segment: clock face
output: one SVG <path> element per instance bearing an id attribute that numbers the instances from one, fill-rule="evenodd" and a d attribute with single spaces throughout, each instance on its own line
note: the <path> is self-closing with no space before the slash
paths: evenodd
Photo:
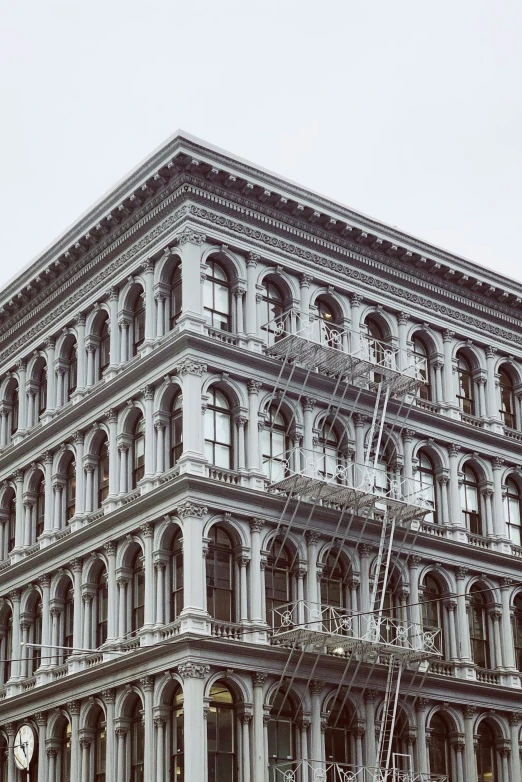
<path id="1" fill-rule="evenodd" d="M 14 756 L 15 762 L 18 768 L 24 770 L 28 769 L 31 760 L 33 755 L 34 747 L 34 732 L 30 725 L 25 724 L 21 726 L 16 735 L 14 745 Z"/>

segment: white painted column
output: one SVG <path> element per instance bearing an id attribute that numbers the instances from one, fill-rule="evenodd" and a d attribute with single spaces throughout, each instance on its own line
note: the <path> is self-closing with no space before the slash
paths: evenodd
<path id="1" fill-rule="evenodd" d="M 509 782 L 521 782 L 522 775 L 521 771 L 520 752 L 519 744 L 520 724 L 522 717 L 521 712 L 510 712 L 509 717 L 511 745 L 510 771 L 505 779 L 509 780 Z"/>
<path id="2" fill-rule="evenodd" d="M 48 782 L 47 756 L 46 749 L 47 712 L 39 712 L 34 715 L 38 726 L 38 782 Z"/>
<path id="3" fill-rule="evenodd" d="M 126 318 L 122 317 L 118 321 L 119 330 L 120 352 L 120 364 L 124 364 L 127 363 L 129 355 L 129 325 Z"/>
<path id="4" fill-rule="evenodd" d="M 267 676 L 263 673 L 257 672 L 252 674 L 253 688 L 253 782 L 265 782 L 266 777 L 265 772 L 265 749 L 264 726 L 264 711 L 263 707 L 264 693 L 264 687 Z"/>
<path id="5" fill-rule="evenodd" d="M 90 593 L 84 593 L 82 596 L 84 606 L 83 615 L 83 649 L 93 649 L 92 638 L 92 615 L 93 595 Z"/>
<path id="6" fill-rule="evenodd" d="M 257 320 L 256 286 L 257 268 L 259 257 L 256 253 L 250 252 L 247 257 L 247 278 L 246 301 L 246 331 L 248 337 L 258 337 Z"/>
<path id="7" fill-rule="evenodd" d="M 207 512 L 207 508 L 187 500 L 177 507 L 177 515 L 182 519 L 184 579 L 183 587 L 184 605 L 180 616 L 190 624 L 191 629 L 200 632 L 206 633 L 208 629 L 204 620 L 208 620 L 208 613 L 206 609 L 206 596 L 204 592 L 203 530 L 204 516 Z"/>
<path id="8" fill-rule="evenodd" d="M 140 678 L 140 682 L 144 695 L 144 769 L 150 769 L 152 778 L 155 779 L 154 768 L 155 763 L 154 742 L 153 702 L 154 678 L 151 676 L 145 676 Z"/>
<path id="9" fill-rule="evenodd" d="M 182 415 L 183 427 L 183 452 L 179 462 L 185 471 L 200 473 L 205 460 L 204 456 L 203 439 L 202 392 L 202 378 L 207 368 L 205 364 L 195 359 L 186 358 L 176 366 L 178 374 L 182 379 L 183 407 Z"/>
<path id="10" fill-rule="evenodd" d="M 245 326 L 243 306 L 243 298 L 246 292 L 246 288 L 242 286 L 237 286 L 234 292 L 234 296 L 236 303 L 236 331 L 239 336 L 245 336 Z"/>
<path id="11" fill-rule="evenodd" d="M 117 636 L 117 625 L 116 618 L 117 614 L 116 605 L 117 586 L 116 581 L 116 546 L 114 542 L 110 541 L 104 544 L 104 548 L 107 558 L 108 565 L 107 570 L 108 602 L 107 633 L 107 641 L 113 641 Z"/>
<path id="12" fill-rule="evenodd" d="M 502 609 L 501 629 L 502 633 L 502 646 L 504 667 L 510 670 L 517 671 L 516 667 L 514 653 L 513 631 L 511 619 L 511 609 L 510 602 L 512 579 L 503 577 L 500 581 L 500 590 Z"/>
<path id="13" fill-rule="evenodd" d="M 360 579 L 361 583 L 360 590 L 361 603 L 360 608 L 361 613 L 360 622 L 360 627 L 363 634 L 366 630 L 369 616 L 368 614 L 370 607 L 370 583 L 369 558 L 371 551 L 371 546 L 366 543 L 360 543 L 358 547 L 360 562 Z"/>
<path id="14" fill-rule="evenodd" d="M 185 764 L 185 776 L 187 780 L 205 780 L 206 776 L 207 757 L 206 724 L 204 717 L 204 704 L 203 697 L 205 680 L 210 670 L 209 666 L 193 662 L 187 662 L 178 666 L 178 672 L 183 680 L 184 704 L 184 717 L 185 725 L 190 726 L 190 741 L 185 742 L 184 760 Z"/>
<path id="15" fill-rule="evenodd" d="M 125 727 L 121 726 L 115 729 L 117 745 L 116 779 L 116 782 L 127 782 L 126 767 L 126 754 L 125 750 L 126 736 L 129 730 Z"/>
<path id="16" fill-rule="evenodd" d="M 143 265 L 143 275 L 145 279 L 145 341 L 150 343 L 155 339 L 156 319 L 154 293 L 154 262 L 148 258 Z"/>
<path id="17" fill-rule="evenodd" d="M 82 649 L 82 593 L 81 591 L 83 562 L 81 558 L 76 558 L 72 561 L 73 575 L 74 580 L 73 589 L 73 646 L 77 649 Z"/>
<path id="18" fill-rule="evenodd" d="M 252 472 L 260 472 L 260 467 L 259 459 L 260 455 L 258 420 L 258 396 L 261 386 L 261 382 L 256 380 L 251 379 L 247 381 L 249 410 L 249 418 L 247 426 L 248 444 L 247 461 L 248 469 Z"/>
<path id="19" fill-rule="evenodd" d="M 398 323 L 399 353 L 397 364 L 398 369 L 405 370 L 412 361 L 408 359 L 407 352 L 407 326 L 410 316 L 407 312 L 402 311 L 397 315 Z"/>
<path id="20" fill-rule="evenodd" d="M 448 447 L 450 471 L 450 496 L 451 500 L 450 505 L 451 516 L 450 520 L 452 526 L 463 526 L 461 508 L 458 469 L 458 457 L 461 446 L 451 442 Z"/>
<path id="21" fill-rule="evenodd" d="M 260 624 L 264 623 L 264 619 L 262 611 L 261 561 L 261 535 L 264 525 L 264 519 L 260 517 L 255 517 L 250 521 L 251 539 L 250 583 L 251 589 L 251 620 L 253 624 Z"/>
<path id="22" fill-rule="evenodd" d="M 374 769 L 377 763 L 376 750 L 375 723 L 375 700 L 377 695 L 377 691 L 373 689 L 366 689 L 364 693 L 366 724 L 365 740 L 366 746 L 366 765 Z"/>
<path id="23" fill-rule="evenodd" d="M 47 364 L 47 397 L 46 412 L 51 413 L 56 409 L 56 385 L 55 362 L 55 343 L 53 339 L 48 339 L 45 343 L 45 348 Z"/>
<path id="24" fill-rule="evenodd" d="M 249 618 L 248 615 L 248 598 L 247 575 L 247 569 L 250 562 L 249 558 L 245 556 L 239 556 L 236 561 L 240 572 L 240 623 L 247 623 Z"/>
<path id="25" fill-rule="evenodd" d="M 38 580 L 41 589 L 42 597 L 42 635 L 41 639 L 42 647 L 42 659 L 40 664 L 40 668 L 48 668 L 49 666 L 50 660 L 44 658 L 49 652 L 48 646 L 51 642 L 50 619 L 50 584 L 51 578 L 47 575 L 43 575 Z"/>
<path id="26" fill-rule="evenodd" d="M 70 751 L 71 773 L 71 779 L 80 779 L 80 773 L 79 720 L 80 708 L 81 704 L 79 700 L 67 702 L 68 709 L 70 716 L 71 733 L 70 740 Z"/>
<path id="27" fill-rule="evenodd" d="M 48 782 L 56 782 L 56 762 L 57 750 L 53 748 L 49 748 L 47 751 L 48 765 Z M 15 782 L 15 778 L 13 775 L 12 779 L 10 776 L 9 782 Z"/>
<path id="28" fill-rule="evenodd" d="M 419 567 L 422 559 L 416 555 L 412 555 L 408 558 L 410 597 L 409 595 L 411 621 L 414 627 L 412 641 L 413 645 L 418 649 L 422 644 L 422 638 L 420 634 L 421 630 L 421 608 L 419 604 Z"/>
<path id="29" fill-rule="evenodd" d="M 482 376 L 479 376 L 476 381 L 478 388 L 478 398 L 479 404 L 478 417 L 483 418 L 487 417 L 486 402 L 485 388 L 486 382 L 486 378 Z"/>
<path id="30" fill-rule="evenodd" d="M 154 563 L 154 567 L 156 572 L 156 611 L 155 624 L 163 625 L 165 622 L 165 605 L 166 601 L 165 588 L 165 578 L 166 562 L 162 560 L 159 560 Z"/>
<path id="31" fill-rule="evenodd" d="M 85 485 L 85 512 L 88 514 L 93 511 L 94 485 L 94 473 L 95 465 L 88 461 L 85 465 L 85 474 L 86 478 Z"/>
<path id="32" fill-rule="evenodd" d="M 156 474 L 162 474 L 165 470 L 165 436 L 166 424 L 162 421 L 156 421 L 154 425 L 156 432 Z"/>
<path id="33" fill-rule="evenodd" d="M 452 353 L 454 332 L 450 330 L 444 330 L 443 335 L 444 365 L 444 400 L 447 405 L 456 406 L 455 386 L 453 376 L 453 370 Z"/>
<path id="34" fill-rule="evenodd" d="M 102 691 L 102 695 L 104 699 L 106 711 L 106 782 L 115 782 L 116 776 L 116 770 L 115 766 L 116 760 L 116 756 L 114 720 L 116 689 L 112 688 L 108 688 Z"/>
<path id="35" fill-rule="evenodd" d="M 181 271 L 182 279 L 182 313 L 178 321 L 181 330 L 190 329 L 202 332 L 202 326 L 204 322 L 202 300 L 201 265 L 201 259 L 203 252 L 203 245 L 206 239 L 205 235 L 191 228 L 185 228 L 178 236 L 179 250 L 182 261 Z"/>
<path id="36" fill-rule="evenodd" d="M 85 316 L 81 314 L 75 318 L 77 342 L 77 391 L 84 391 L 86 384 L 86 362 L 85 339 Z"/>
<path id="37" fill-rule="evenodd" d="M 245 426 L 248 420 L 245 415 L 238 415 L 235 421 L 237 428 L 238 457 L 238 471 L 244 473 L 246 469 L 245 446 Z"/>
<path id="38" fill-rule="evenodd" d="M 486 347 L 486 368 L 487 376 L 486 399 L 486 413 L 490 421 L 494 420 L 500 423 L 499 409 L 500 411 L 500 402 L 496 385 L 495 367 L 496 349 L 492 346 Z"/>
<path id="39" fill-rule="evenodd" d="M 118 444 L 119 462 L 119 494 L 126 494 L 128 490 L 128 453 L 129 449 L 126 444 Z"/>
<path id="40" fill-rule="evenodd" d="M 27 364 L 25 360 L 21 360 L 17 365 L 17 369 L 19 388 L 19 399 L 18 422 L 18 431 L 23 432 L 27 427 L 27 379 L 26 381 L 27 373 Z"/>
<path id="41" fill-rule="evenodd" d="M 413 485 L 412 481 L 413 477 L 413 465 L 412 461 L 413 445 L 413 438 L 416 434 L 415 430 L 407 428 L 403 430 L 402 434 L 404 454 L 404 460 L 403 473 L 405 481 L 405 485 L 403 488 L 403 493 L 407 495 L 412 493 Z"/>
<path id="42" fill-rule="evenodd" d="M 501 457 L 496 457 L 492 460 L 493 476 L 493 526 L 494 534 L 501 538 L 507 539 L 507 535 L 503 501 L 502 492 L 502 472 L 504 461 Z"/>
<path id="43" fill-rule="evenodd" d="M 444 365 L 443 361 L 437 360 L 433 362 L 432 367 L 435 383 L 435 401 L 439 404 L 444 401 L 444 396 L 442 382 L 442 372 Z"/>
<path id="44" fill-rule="evenodd" d="M 87 362 L 86 385 L 88 389 L 93 386 L 95 382 L 95 356 L 96 348 L 94 344 L 90 343 L 86 345 Z"/>
<path id="45" fill-rule="evenodd" d="M 457 661 L 459 656 L 458 655 L 456 633 L 456 625 L 455 614 L 457 607 L 457 602 L 454 600 L 447 600 L 444 604 L 447 611 L 450 657 L 451 661 Z"/>
<path id="46" fill-rule="evenodd" d="M 476 782 L 477 778 L 477 771 L 474 741 L 474 727 L 476 712 L 476 706 L 468 705 L 464 707 L 464 721 L 465 743 L 465 766 L 466 770 L 465 775 L 466 782 Z"/>
<path id="47" fill-rule="evenodd" d="M 314 410 L 316 403 L 316 399 L 311 397 L 304 397 L 303 402 L 303 426 L 304 424 L 303 440 L 306 459 L 310 459 L 313 451 L 313 426 Z"/>
<path id="48" fill-rule="evenodd" d="M 118 617 L 118 624 L 119 628 L 118 633 L 119 638 L 123 638 L 125 636 L 127 629 L 127 595 L 126 595 L 128 579 L 120 576 L 117 580 L 119 600 Z"/>
<path id="49" fill-rule="evenodd" d="M 144 609 L 144 624 L 143 629 L 152 629 L 154 624 L 154 597 L 153 584 L 154 574 L 152 548 L 154 530 L 152 525 L 147 523 L 140 528 L 142 533 L 144 544 L 144 559 L 145 581 L 145 593 L 144 598 L 145 602 Z"/>
<path id="50" fill-rule="evenodd" d="M 300 311 L 304 319 L 308 318 L 310 311 L 310 288 L 313 278 L 310 274 L 303 273 L 300 277 Z"/>
<path id="51" fill-rule="evenodd" d="M 155 459 L 154 446 L 154 426 L 153 409 L 155 388 L 151 385 L 147 385 L 144 390 L 145 422 L 145 453 L 144 478 L 152 479 L 154 475 L 154 463 Z"/>
<path id="52" fill-rule="evenodd" d="M 448 488 L 450 481 L 450 479 L 446 474 L 437 478 L 440 488 L 441 505 L 440 514 L 440 520 L 443 525 L 450 525 L 450 514 L 449 505 Z"/>
<path id="53" fill-rule="evenodd" d="M 118 414 L 115 409 L 110 409 L 108 413 L 109 439 L 108 445 L 109 455 L 109 497 L 115 498 L 119 490 L 119 473 L 118 468 L 119 464 L 118 455 L 117 426 Z"/>
<path id="54" fill-rule="evenodd" d="M 360 349 L 360 343 L 359 339 L 360 329 L 360 307 L 363 300 L 362 296 L 356 293 L 352 293 L 350 296 L 351 310 L 351 323 L 350 346 L 350 352 L 357 354 Z"/>
<path id="55" fill-rule="evenodd" d="M 85 511 L 85 488 L 83 460 L 84 444 L 84 435 L 82 431 L 77 431 L 74 436 L 75 447 L 76 449 L 75 459 L 76 481 L 75 515 L 83 515 Z"/>
<path id="56" fill-rule="evenodd" d="M 307 547 L 307 569 L 308 573 L 307 580 L 307 598 L 313 606 L 311 607 L 319 608 L 320 598 L 320 594 L 318 582 L 317 561 L 317 545 L 319 536 L 317 532 L 311 530 L 306 533 Z"/>
<path id="57" fill-rule="evenodd" d="M 467 614 L 467 607 L 466 603 L 467 597 L 465 587 L 465 582 L 467 571 L 466 567 L 457 567 L 455 570 L 457 581 L 457 611 L 458 625 L 459 651 L 459 656 L 462 661 L 471 662 L 471 655 L 469 629 Z"/>
<path id="58" fill-rule="evenodd" d="M 498 668 L 502 668 L 503 664 L 502 649 L 500 631 L 500 622 L 502 614 L 500 610 L 497 609 L 490 612 L 489 616 L 491 620 L 493 629 L 494 660 L 494 666 Z"/>
<path id="59" fill-rule="evenodd" d="M 324 682 L 319 680 L 310 681 L 311 717 L 311 755 L 312 767 L 315 773 L 323 769 L 323 748 L 321 724 L 321 693 L 324 686 Z"/>
<path id="60" fill-rule="evenodd" d="M 166 322 L 165 309 L 166 295 L 162 292 L 158 292 L 155 294 L 156 306 L 156 311 L 157 315 L 156 322 L 156 336 L 159 338 L 163 337 L 165 333 L 165 320 Z"/>
<path id="61" fill-rule="evenodd" d="M 24 525 L 24 507 L 23 490 L 24 472 L 21 470 L 16 470 L 13 475 L 16 486 L 16 515 L 15 538 L 15 549 L 19 550 L 23 547 Z"/>
<path id="62" fill-rule="evenodd" d="M 166 716 L 159 715 L 154 717 L 154 724 L 156 728 L 156 759 L 155 778 L 156 782 L 165 782 L 165 767 L 167 756 L 165 748 L 165 727 L 167 720 Z"/>
<path id="63" fill-rule="evenodd" d="M 250 782 L 251 777 L 250 774 L 250 730 L 249 726 L 252 719 L 252 715 L 248 713 L 242 713 L 240 716 L 240 720 L 242 727 L 242 782 Z"/>
<path id="64" fill-rule="evenodd" d="M 417 755 L 417 771 L 427 775 L 429 771 L 428 752 L 426 737 L 426 709 L 429 701 L 426 698 L 421 697 L 417 699 L 415 706 L 416 710 L 417 740 L 416 739 Z"/>
<path id="65" fill-rule="evenodd" d="M 120 350 L 119 339 L 120 331 L 118 321 L 118 304 L 119 292 L 117 287 L 111 287 L 109 291 L 109 309 L 110 313 L 109 320 L 110 358 L 110 367 L 114 372 L 120 363 Z"/>

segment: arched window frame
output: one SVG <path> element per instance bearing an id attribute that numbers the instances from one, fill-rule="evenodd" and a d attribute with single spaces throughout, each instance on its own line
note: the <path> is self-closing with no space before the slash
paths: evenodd
<path id="1" fill-rule="evenodd" d="M 436 632 L 435 641 L 435 645 L 438 651 L 446 658 L 446 648 L 444 626 L 442 591 L 438 582 L 430 572 L 424 577 L 424 582 L 420 590 L 421 612 L 421 622 L 423 632 Z"/>
<path id="2" fill-rule="evenodd" d="M 423 381 L 417 392 L 418 397 L 423 400 L 429 401 L 433 401 L 433 392 L 431 367 L 429 359 L 429 352 L 425 342 L 419 334 L 414 334 L 412 342 L 412 352 L 417 378 Z"/>
<path id="3" fill-rule="evenodd" d="M 218 681 L 213 684 L 210 690 L 209 709 L 207 716 L 207 756 L 208 782 L 220 782 L 225 781 L 238 782 L 237 726 L 236 705 L 232 691 L 224 682 Z"/>
<path id="4" fill-rule="evenodd" d="M 430 774 L 436 779 L 440 777 L 445 777 L 451 781 L 452 775 L 452 767 L 450 730 L 445 718 L 440 712 L 436 712 L 431 718 L 429 730 L 429 754 Z"/>
<path id="5" fill-rule="evenodd" d="M 266 618 L 267 624 L 275 629 L 280 628 L 282 617 L 278 609 L 292 602 L 294 593 L 294 578 L 292 570 L 292 558 L 288 547 L 278 538 L 271 540 L 265 571 L 265 596 Z"/>
<path id="6" fill-rule="evenodd" d="M 515 399 L 514 384 L 510 372 L 504 366 L 500 366 L 498 374 L 500 405 L 499 413 L 502 423 L 507 427 L 511 429 L 517 429 L 516 404 Z"/>
<path id="7" fill-rule="evenodd" d="M 181 264 L 179 261 L 173 269 L 170 277 L 169 294 L 169 330 L 172 330 L 176 325 L 178 320 L 182 313 L 182 269 Z"/>
<path id="8" fill-rule="evenodd" d="M 235 591 L 235 567 L 233 542 L 228 531 L 217 523 L 210 528 L 208 542 L 208 550 L 206 556 L 206 572 L 207 610 L 213 619 L 223 622 L 233 622 L 237 621 Z"/>
<path id="9" fill-rule="evenodd" d="M 169 621 L 175 621 L 180 614 L 183 608 L 184 559 L 183 557 L 182 534 L 179 529 L 174 536 L 172 543 L 170 559 L 170 589 L 169 612 Z"/>
<path id="10" fill-rule="evenodd" d="M 179 460 L 183 452 L 183 398 L 181 390 L 176 392 L 172 401 L 170 417 L 169 461 L 170 468 L 173 468 Z"/>
<path id="11" fill-rule="evenodd" d="M 143 627 L 145 618 L 145 581 L 146 575 L 145 571 L 144 556 L 142 550 L 138 549 L 132 561 L 131 586 L 130 592 L 131 604 L 131 632 L 135 633 Z"/>
<path id="12" fill-rule="evenodd" d="M 286 466 L 290 447 L 290 440 L 288 434 L 288 426 L 285 414 L 282 410 L 278 410 L 279 405 L 275 402 L 269 408 L 266 414 L 263 431 L 261 433 L 262 448 L 263 470 L 265 475 L 271 483 L 281 479 L 286 474 L 287 470 Z"/>
<path id="13" fill-rule="evenodd" d="M 320 582 L 320 595 L 322 608 L 329 607 L 342 610 L 350 607 L 349 591 L 347 585 L 350 574 L 350 568 L 346 562 L 345 558 L 339 550 L 331 548 L 326 555 L 323 565 Z"/>
<path id="14" fill-rule="evenodd" d="M 343 325 L 343 318 L 339 312 L 339 308 L 326 294 L 320 294 L 315 300 L 315 307 L 317 311 L 317 326 L 316 337 L 321 344 L 340 350 L 343 348 L 342 337 Z"/>
<path id="15" fill-rule="evenodd" d="M 211 256 L 207 261 L 207 268 L 206 277 L 203 288 L 204 308 L 204 317 L 210 327 L 221 331 L 232 332 L 232 324 L 231 282 L 225 265 L 216 256 Z"/>
<path id="16" fill-rule="evenodd" d="M 105 434 L 98 447 L 97 470 L 96 469 L 97 484 L 95 489 L 97 501 L 97 508 L 101 508 L 109 493 L 109 443 L 108 438 Z"/>
<path id="17" fill-rule="evenodd" d="M 481 501 L 479 482 L 477 475 L 473 467 L 466 463 L 463 469 L 463 474 L 460 493 L 461 499 L 461 508 L 464 525 L 472 534 L 483 535 L 483 523 Z"/>
<path id="18" fill-rule="evenodd" d="M 467 415 L 475 416 L 475 395 L 473 375 L 471 364 L 467 357 L 460 350 L 457 354 L 457 377 L 458 389 L 456 397 L 458 406 L 463 413 Z"/>
<path id="19" fill-rule="evenodd" d="M 342 482 L 342 477 L 338 470 L 342 470 L 346 467 L 348 462 L 347 455 L 341 448 L 341 437 L 336 426 L 327 418 L 323 422 L 314 447 L 315 452 L 319 457 L 318 470 L 318 474 L 325 479 L 329 480 L 336 479 L 337 482 Z"/>
<path id="20" fill-rule="evenodd" d="M 259 322 L 261 326 L 262 335 L 265 339 L 265 343 L 270 346 L 283 337 L 285 332 L 291 332 L 291 326 L 289 316 L 285 315 L 287 309 L 286 298 L 283 292 L 282 287 L 269 276 L 266 276 L 262 283 L 262 290 L 259 297 Z"/>
<path id="21" fill-rule="evenodd" d="M 234 462 L 232 420 L 232 408 L 229 398 L 225 392 L 214 385 L 208 389 L 208 401 L 204 416 L 205 436 L 205 455 L 210 465 L 227 469 L 233 469 Z"/>
<path id="22" fill-rule="evenodd" d="M 145 419 L 141 412 L 134 424 L 132 438 L 131 489 L 135 489 L 145 474 Z"/>
<path id="23" fill-rule="evenodd" d="M 478 667 L 489 669 L 491 665 L 490 634 L 489 629 L 488 602 L 484 595 L 484 592 L 480 589 L 480 585 L 474 584 L 470 587 L 469 596 L 469 611 L 468 615 L 471 653 L 472 659 Z"/>
<path id="24" fill-rule="evenodd" d="M 419 484 L 419 489 L 422 495 L 424 502 L 428 504 L 431 509 L 429 513 L 425 515 L 424 520 L 430 523 L 438 524 L 440 520 L 438 510 L 437 473 L 431 455 L 422 448 L 418 454 L 418 467 L 415 477 Z"/>

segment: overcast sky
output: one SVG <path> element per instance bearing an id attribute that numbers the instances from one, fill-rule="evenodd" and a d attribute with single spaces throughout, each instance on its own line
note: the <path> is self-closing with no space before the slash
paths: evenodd
<path id="1" fill-rule="evenodd" d="M 179 127 L 341 202 L 522 281 L 520 226 L 522 210 L 522 5 L 515 0 L 439 0 L 433 3 L 416 0 L 146 0 L 27 1 L 3 3 L 0 36 L 0 85 L 1 215 L 0 284 L 4 283 L 46 247 L 89 206 Z"/>

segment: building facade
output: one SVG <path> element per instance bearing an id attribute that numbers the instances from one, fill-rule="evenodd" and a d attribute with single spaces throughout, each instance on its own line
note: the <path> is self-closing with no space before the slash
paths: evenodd
<path id="1" fill-rule="evenodd" d="M 380 617 L 404 629 L 403 648 L 414 648 L 413 627 L 436 638 L 430 664 L 408 661 L 402 670 L 389 752 L 414 780 L 446 779 L 452 782 L 521 782 L 520 752 L 522 649 L 522 286 L 179 133 L 120 184 L 0 293 L 0 780 L 26 782 L 15 758 L 20 726 L 30 726 L 35 743 L 27 777 L 34 782 L 261 782 L 333 780 L 340 770 L 378 767 L 390 665 L 355 648 L 331 649 L 325 611 L 357 626 L 359 637 L 381 589 Z M 424 504 L 414 520 L 397 524 L 383 583 L 375 575 L 390 487 L 405 486 L 420 486 Z M 346 489 L 358 467 L 372 463 L 374 505 L 297 488 L 315 476 L 322 486 Z M 287 345 L 320 345 L 326 362 L 340 355 L 341 369 L 323 364 L 317 348 L 308 358 L 273 348 L 294 335 Z M 386 372 L 419 382 L 383 399 Z M 281 628 L 310 628 L 325 640 L 322 645 L 298 635 L 283 643 Z M 366 348 L 364 383 L 354 380 L 363 344 Z"/>

